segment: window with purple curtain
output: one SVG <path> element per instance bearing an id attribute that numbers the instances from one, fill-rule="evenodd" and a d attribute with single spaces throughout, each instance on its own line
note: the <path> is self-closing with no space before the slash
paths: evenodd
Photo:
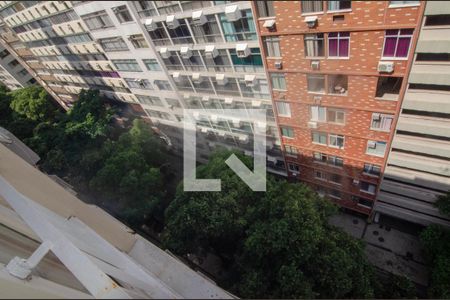
<path id="1" fill-rule="evenodd" d="M 399 30 L 386 30 L 385 35 L 384 47 L 383 52 L 383 57 L 388 58 L 405 58 L 408 56 L 409 50 L 410 45 L 413 33 L 413 29 L 401 29 Z"/>
<path id="2" fill-rule="evenodd" d="M 331 57 L 349 57 L 349 51 L 350 33 L 348 32 L 334 32 L 328 34 L 328 56 Z"/>

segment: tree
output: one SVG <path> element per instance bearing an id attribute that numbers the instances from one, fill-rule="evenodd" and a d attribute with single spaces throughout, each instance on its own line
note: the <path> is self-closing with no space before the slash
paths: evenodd
<path id="1" fill-rule="evenodd" d="M 42 121 L 47 120 L 53 117 L 57 110 L 55 106 L 53 106 L 49 99 L 49 96 L 45 90 L 41 87 L 37 85 L 32 85 L 27 87 L 16 90 L 10 93 L 12 98 L 10 105 L 11 109 L 12 109 L 19 114 L 25 116 L 29 119 L 35 121 Z"/>
<path id="2" fill-rule="evenodd" d="M 437 200 L 435 204 L 436 206 L 442 214 L 450 217 L 450 191 L 447 191 L 447 193 L 443 195 L 438 196 Z"/>
<path id="3" fill-rule="evenodd" d="M 380 299 L 413 299 L 417 298 L 417 291 L 415 286 L 413 282 L 407 278 L 407 277 L 390 273 L 388 276 L 378 276 L 379 280 L 374 288 L 375 292 L 375 298 Z"/>
<path id="4" fill-rule="evenodd" d="M 442 227 L 437 225 L 430 225 L 420 234 L 421 241 L 425 249 L 425 253 L 427 258 L 431 276 L 428 292 L 430 298 L 450 298 L 450 231 L 446 230 Z"/>
<path id="5" fill-rule="evenodd" d="M 329 225 L 327 219 L 336 211 L 336 207 L 303 184 L 293 184 L 268 176 L 267 192 L 252 192 L 244 182 L 230 169 L 224 163 L 231 153 L 225 150 L 212 156 L 208 164 L 197 168 L 198 178 L 220 178 L 222 182 L 222 192 L 183 192 L 181 183 L 178 188 L 176 198 L 166 210 L 166 227 L 163 234 L 163 242 L 168 248 L 182 255 L 193 253 L 212 252 L 227 260 L 230 275 L 224 283 L 240 296 L 251 298 L 261 298 L 368 297 L 373 296 L 372 283 L 372 270 L 364 256 L 362 243 L 352 238 L 336 228 Z M 235 153 L 247 166 L 251 167 L 251 160 L 239 153 Z"/>

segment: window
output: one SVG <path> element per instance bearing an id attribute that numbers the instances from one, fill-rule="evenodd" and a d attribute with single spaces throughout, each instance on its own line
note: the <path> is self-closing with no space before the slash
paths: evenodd
<path id="1" fill-rule="evenodd" d="M 285 150 L 285 154 L 288 156 L 297 157 L 298 153 L 298 149 L 295 147 L 287 145 L 284 146 Z"/>
<path id="2" fill-rule="evenodd" d="M 283 74 L 275 73 L 271 73 L 270 76 L 271 76 L 272 84 L 272 88 L 276 90 L 286 90 L 286 86 L 285 75 Z"/>
<path id="3" fill-rule="evenodd" d="M 378 80 L 376 93 L 376 97 L 385 100 L 397 100 L 399 95 L 400 90 L 402 83 L 402 78 L 400 77 L 379 77 Z"/>
<path id="4" fill-rule="evenodd" d="M 328 93 L 333 94 L 346 95 L 348 90 L 348 76 L 344 75 L 328 75 Z"/>
<path id="5" fill-rule="evenodd" d="M 360 191 L 371 194 L 375 194 L 377 186 L 373 184 L 371 184 L 367 182 L 361 181 L 360 184 Z"/>
<path id="6" fill-rule="evenodd" d="M 192 37 L 185 20 L 183 19 L 179 19 L 177 20 L 179 24 L 176 28 L 170 29 L 172 28 L 167 28 L 170 37 L 171 37 L 174 44 L 180 44 L 193 43 L 193 41 Z M 166 22 L 166 27 L 168 27 L 167 24 Z"/>
<path id="7" fill-rule="evenodd" d="M 112 37 L 114 38 L 110 38 L 100 39 L 99 42 L 102 47 L 105 51 L 105 52 L 114 51 L 125 51 L 129 50 L 128 46 L 127 45 L 121 37 Z"/>
<path id="8" fill-rule="evenodd" d="M 267 57 L 281 57 L 280 46 L 280 38 L 276 36 L 271 36 L 273 37 L 263 37 L 265 52 Z"/>
<path id="9" fill-rule="evenodd" d="M 290 163 L 288 163 L 288 167 L 289 171 L 293 172 L 298 173 L 300 172 L 300 168 L 299 165 Z"/>
<path id="10" fill-rule="evenodd" d="M 315 106 L 311 106 L 311 121 L 322 122 L 326 122 L 326 108 L 324 107 Z"/>
<path id="11" fill-rule="evenodd" d="M 333 189 L 331 189 L 330 188 L 329 193 L 328 195 L 333 198 L 340 199 L 341 199 L 342 195 L 341 197 L 341 192 L 337 190 Z"/>
<path id="12" fill-rule="evenodd" d="M 321 171 L 316 170 L 314 171 L 315 177 L 316 179 L 323 180 L 327 180 L 326 173 L 325 173 Z"/>
<path id="13" fill-rule="evenodd" d="M 450 15 L 448 14 L 444 15 L 434 15 L 426 16 L 425 24 L 423 25 L 428 26 L 446 26 L 450 25 Z"/>
<path id="14" fill-rule="evenodd" d="M 8 50 L 6 49 L 4 49 L 4 50 L 0 52 L 0 59 L 2 59 L 6 57 L 10 54 Z"/>
<path id="15" fill-rule="evenodd" d="M 344 136 L 340 135 L 333 134 L 329 134 L 329 146 L 332 147 L 338 148 L 340 149 L 344 148 L 344 140 L 345 140 Z"/>
<path id="16" fill-rule="evenodd" d="M 377 113 L 373 113 L 372 116 L 371 125 L 371 129 L 379 130 L 384 131 L 390 131 L 394 116 L 392 115 L 388 115 Z"/>
<path id="17" fill-rule="evenodd" d="M 163 106 L 163 104 L 161 100 L 157 97 L 152 96 L 136 95 L 137 98 L 139 102 L 146 105 L 155 106 Z"/>
<path id="18" fill-rule="evenodd" d="M 386 30 L 385 34 L 383 54 L 383 58 L 407 58 L 413 33 L 413 29 L 401 29 L 397 30 Z"/>
<path id="19" fill-rule="evenodd" d="M 154 83 L 158 88 L 160 90 L 172 90 L 172 89 L 169 82 L 165 80 L 155 80 Z"/>
<path id="20" fill-rule="evenodd" d="M 323 5 L 322 7 L 323 1 L 301 1 L 301 3 L 302 13 L 306 13 L 321 12 L 323 11 Z"/>
<path id="21" fill-rule="evenodd" d="M 242 17 L 238 20 L 233 22 L 229 22 L 225 14 L 220 14 L 219 16 L 226 41 L 233 41 L 256 40 L 257 38 L 256 30 L 253 19 L 253 15 L 250 9 L 246 10 L 241 10 Z"/>
<path id="22" fill-rule="evenodd" d="M 136 49 L 145 48 L 149 48 L 149 47 L 142 34 L 139 34 L 135 35 L 131 35 L 129 38 L 129 39 L 132 44 Z"/>
<path id="23" fill-rule="evenodd" d="M 153 88 L 149 80 L 145 79 L 144 79 L 125 78 L 124 79 L 130 88 L 147 89 L 153 90 Z"/>
<path id="24" fill-rule="evenodd" d="M 343 159 L 341 157 L 330 155 L 328 155 L 328 159 L 327 161 L 328 165 L 339 167 L 342 167 L 343 165 Z"/>
<path id="25" fill-rule="evenodd" d="M 151 71 L 160 71 L 161 69 L 161 68 L 156 59 L 144 59 L 143 62 L 148 70 Z"/>
<path id="26" fill-rule="evenodd" d="M 379 166 L 367 163 L 365 163 L 363 172 L 367 174 L 379 177 L 381 173 L 381 167 Z"/>
<path id="27" fill-rule="evenodd" d="M 342 181 L 342 176 L 338 175 L 339 174 L 330 173 L 329 176 L 329 181 L 335 184 L 341 185 Z"/>
<path id="28" fill-rule="evenodd" d="M 335 58 L 337 57 L 342 58 L 347 58 L 349 57 L 349 53 L 350 33 L 348 32 L 333 32 L 328 34 L 328 57 Z"/>
<path id="29" fill-rule="evenodd" d="M 398 6 L 419 5 L 420 3 L 421 2 L 417 0 L 415 1 L 405 1 L 391 0 L 390 2 L 390 6 Z"/>
<path id="30" fill-rule="evenodd" d="M 328 108 L 327 114 L 327 118 L 328 122 L 333 123 L 340 124 L 344 124 L 345 122 L 345 112 L 341 110 L 332 108 Z"/>
<path id="31" fill-rule="evenodd" d="M 124 4 L 121 6 L 112 8 L 117 18 L 120 23 L 132 22 L 133 20 L 133 19 L 130 13 Z"/>
<path id="32" fill-rule="evenodd" d="M 323 75 L 309 74 L 307 74 L 307 88 L 308 92 L 320 93 L 324 93 L 325 91 L 325 76 Z"/>
<path id="33" fill-rule="evenodd" d="M 220 31 L 220 27 L 216 19 L 215 15 L 207 15 L 206 18 L 207 22 L 202 25 L 195 24 L 192 19 L 189 19 L 189 23 L 194 36 L 198 43 L 216 43 L 223 42 L 222 35 Z"/>
<path id="34" fill-rule="evenodd" d="M 351 9 L 351 1 L 342 0 L 340 1 L 328 1 L 328 10 L 331 11 L 335 11 L 342 10 Z"/>
<path id="35" fill-rule="evenodd" d="M 126 59 L 122 60 L 112 60 L 113 63 L 117 69 L 117 70 L 121 71 L 136 72 L 140 72 L 142 71 L 139 66 L 136 60 L 132 59 Z"/>
<path id="36" fill-rule="evenodd" d="M 292 128 L 288 127 L 281 127 L 281 133 L 283 137 L 292 138 L 294 138 L 294 130 Z"/>
<path id="37" fill-rule="evenodd" d="M 181 105 L 178 99 L 172 98 L 167 98 L 165 99 L 168 105 L 174 107 L 181 107 Z"/>
<path id="38" fill-rule="evenodd" d="M 14 60 L 8 63 L 8 67 L 9 65 L 12 69 L 13 68 L 18 65 L 19 65 L 19 63 L 15 58 Z"/>
<path id="39" fill-rule="evenodd" d="M 362 207 L 372 208 L 373 206 L 373 201 L 371 200 L 366 199 L 356 196 L 352 196 L 352 201 L 356 202 L 358 206 L 364 206 Z"/>
<path id="40" fill-rule="evenodd" d="M 323 57 L 325 56 L 324 51 L 324 36 L 323 32 L 318 34 L 305 34 L 304 37 L 305 49 L 305 53 L 306 57 Z"/>
<path id="41" fill-rule="evenodd" d="M 384 157 L 386 148 L 386 142 L 376 141 L 369 140 L 367 144 L 367 149 L 366 153 L 370 155 L 379 156 L 380 156 Z"/>
<path id="42" fill-rule="evenodd" d="M 291 117 L 290 104 L 287 102 L 281 102 L 277 101 L 276 103 L 277 111 L 279 116 L 287 117 Z"/>
<path id="43" fill-rule="evenodd" d="M 314 152 L 313 155 L 313 159 L 315 162 L 324 163 L 326 164 L 327 162 L 327 154 L 322 153 L 318 152 Z"/>
<path id="44" fill-rule="evenodd" d="M 312 135 L 312 142 L 315 143 L 325 145 L 327 145 L 327 135 L 326 133 L 318 132 L 313 132 Z"/>
<path id="45" fill-rule="evenodd" d="M 101 29 L 103 28 L 114 27 L 114 26 L 106 11 L 102 10 L 97 12 L 82 16 L 81 17 L 86 24 L 89 29 L 92 30 Z"/>
<path id="46" fill-rule="evenodd" d="M 427 61 L 446 62 L 450 62 L 450 53 L 417 53 L 416 60 L 417 62 L 422 61 Z"/>
<path id="47" fill-rule="evenodd" d="M 258 16 L 261 17 L 268 17 L 275 16 L 274 8 L 273 5 L 273 1 L 255 1 L 256 3 L 256 7 L 258 12 Z"/>

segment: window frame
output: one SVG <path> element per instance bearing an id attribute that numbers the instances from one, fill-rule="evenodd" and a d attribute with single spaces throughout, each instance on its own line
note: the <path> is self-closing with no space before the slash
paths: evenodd
<path id="1" fill-rule="evenodd" d="M 367 193 L 365 194 L 375 195 L 377 191 L 378 186 L 375 184 L 365 181 L 360 181 L 360 185 L 359 188 L 360 192 Z M 368 190 L 363 189 L 363 184 L 367 184 Z M 370 190 L 370 186 L 372 186 L 374 187 L 374 191 L 372 193 Z"/>
<path id="2" fill-rule="evenodd" d="M 287 91 L 287 86 L 286 77 L 284 73 L 270 73 L 270 77 L 272 88 L 273 90 L 280 91 Z M 274 79 L 276 79 L 277 85 L 279 85 L 281 78 L 284 83 L 281 85 L 284 85 L 284 90 L 283 87 L 279 88 L 278 86 L 276 88 L 274 82 L 275 82 Z"/>
<path id="3" fill-rule="evenodd" d="M 366 150 L 366 154 L 369 155 L 378 157 L 382 157 L 384 158 L 388 149 L 387 146 L 387 142 L 381 141 L 368 140 L 367 143 Z M 378 143 L 384 143 L 384 153 L 382 155 L 374 153 L 370 153 L 369 150 L 369 143 L 371 142 L 375 142 L 377 147 Z M 376 147 L 375 148 L 376 150 Z"/>
<path id="4" fill-rule="evenodd" d="M 347 31 L 344 31 L 340 32 L 333 32 L 327 33 L 327 59 L 350 59 L 351 45 L 351 32 Z M 345 56 L 341 56 L 340 53 L 339 48 L 341 40 L 348 40 L 348 48 L 347 55 Z M 337 40 L 337 52 L 338 56 L 331 56 L 330 53 L 330 39 L 335 40 Z M 337 37 L 330 37 L 330 33 L 337 33 Z M 341 37 L 341 33 L 342 35 L 344 33 L 348 33 L 348 36 L 345 36 Z"/>
<path id="5" fill-rule="evenodd" d="M 291 115 L 291 110 L 290 103 L 285 101 L 275 101 L 275 103 L 277 114 L 278 116 L 287 118 L 291 118 L 292 114 Z M 284 110 L 286 113 L 287 114 L 281 113 L 281 110 Z M 280 104 L 283 108 L 283 109 L 280 110 Z"/>
<path id="6" fill-rule="evenodd" d="M 371 122 L 370 129 L 372 130 L 384 132 L 389 132 L 391 131 L 394 120 L 394 115 L 388 114 L 378 113 L 372 113 L 371 118 Z M 383 129 L 382 125 L 385 119 L 389 119 L 390 117 L 391 121 L 388 129 Z M 377 114 L 380 116 L 380 120 L 379 123 L 380 127 L 374 127 L 374 118 L 376 115 Z"/>
<path id="7" fill-rule="evenodd" d="M 329 123 L 339 125 L 345 125 L 346 115 L 346 114 L 345 110 L 336 108 L 328 108 L 326 112 L 327 123 Z M 335 118 L 337 121 L 338 117 L 337 119 L 338 114 L 342 114 L 342 122 L 332 121 L 330 119 L 330 113 L 334 113 L 335 114 Z"/>
<path id="8" fill-rule="evenodd" d="M 265 53 L 267 58 L 282 58 L 281 52 L 280 41 L 281 41 L 280 36 L 267 36 L 263 37 L 263 44 Z M 277 56 L 271 54 L 276 54 L 276 53 L 280 54 Z M 278 45 L 275 48 L 274 45 Z"/>
<path id="9" fill-rule="evenodd" d="M 299 153 L 298 150 L 298 148 L 294 146 L 288 145 L 284 145 L 285 153 L 285 155 L 291 157 L 295 157 L 297 158 Z M 289 151 L 288 149 L 289 146 Z"/>
<path id="10" fill-rule="evenodd" d="M 409 54 L 410 56 L 411 49 L 414 33 L 414 28 L 401 28 L 403 29 L 389 29 L 384 31 L 383 45 L 381 55 L 381 60 L 408 60 Z M 390 57 L 388 56 L 384 56 L 385 49 L 386 43 L 386 39 L 389 37 L 393 37 L 393 35 L 387 35 L 387 30 L 396 30 L 398 31 L 396 36 L 396 43 L 394 52 L 394 56 Z M 405 57 L 401 57 L 395 56 L 398 48 L 398 43 L 400 38 L 404 38 L 405 37 L 409 37 L 410 39 L 408 49 L 408 51 Z M 400 34 L 401 30 L 408 30 L 406 29 L 411 29 L 412 33 L 409 35 L 402 35 Z"/>
<path id="11" fill-rule="evenodd" d="M 304 45 L 305 58 L 315 58 L 313 59 L 321 58 L 325 58 L 326 56 L 326 49 L 325 34 L 323 33 L 309 33 L 303 35 Z M 308 50 L 307 43 L 308 41 L 312 41 L 315 43 L 320 43 L 317 41 L 322 41 L 322 53 L 323 55 L 316 56 L 312 56 L 308 55 Z M 313 38 L 308 38 L 311 36 L 316 36 Z M 321 38 L 317 36 L 322 35 L 322 37 Z"/>
<path id="12" fill-rule="evenodd" d="M 329 133 L 328 136 L 328 146 L 332 148 L 343 149 L 344 149 L 345 145 L 345 137 L 344 135 L 336 134 Z M 341 140 L 342 140 L 342 146 L 337 145 L 333 145 L 331 141 L 332 138 L 335 138 L 337 144 L 339 144 L 338 141 Z"/>
<path id="13" fill-rule="evenodd" d="M 324 146 L 328 146 L 328 133 L 324 132 L 316 131 L 312 131 L 311 134 L 311 140 L 313 144 L 321 145 Z M 325 136 L 325 143 L 320 143 L 321 137 L 321 135 L 326 135 Z M 317 134 L 319 138 L 319 142 L 315 141 L 314 140 L 314 134 Z M 322 137 L 323 140 L 323 136 Z"/>
<path id="14" fill-rule="evenodd" d="M 321 8 L 322 9 L 318 11 L 304 12 L 303 6 L 304 2 L 305 1 L 300 1 L 300 9 L 302 17 L 304 15 L 305 15 L 323 14 L 325 12 L 323 4 L 323 1 L 322 1 L 315 0 L 310 2 L 320 2 Z"/>
<path id="15" fill-rule="evenodd" d="M 369 163 L 364 163 L 363 172 L 363 174 L 369 176 L 379 178 L 381 175 L 381 166 L 375 164 Z M 378 173 L 374 174 L 370 172 L 370 171 L 376 169 L 374 168 L 378 168 L 379 169 Z M 369 171 L 366 171 L 367 168 Z"/>
<path id="16" fill-rule="evenodd" d="M 295 137 L 295 132 L 293 128 L 288 126 L 282 126 L 284 125 L 280 126 L 280 129 L 281 135 L 283 138 L 294 139 Z M 284 130 L 287 130 L 287 132 L 291 132 L 292 134 L 292 136 L 286 135 L 284 135 Z"/>
<path id="17" fill-rule="evenodd" d="M 151 58 L 153 59 L 143 59 L 142 61 L 144 64 L 148 72 L 149 71 L 161 71 L 162 69 L 157 59 Z M 147 67 L 150 65 L 157 66 L 157 68 L 151 68 Z M 150 62 L 151 60 L 152 62 L 152 63 Z"/>
<path id="18" fill-rule="evenodd" d="M 296 173 L 300 173 L 300 165 L 293 163 L 289 162 L 287 163 L 288 167 L 288 170 L 291 172 Z M 294 170 L 292 169 L 291 168 L 292 165 L 295 169 Z"/>
<path id="19" fill-rule="evenodd" d="M 112 8 L 114 14 L 117 20 L 120 24 L 126 24 L 134 22 L 134 19 L 127 6 L 125 5 L 121 5 Z M 131 20 L 127 21 L 123 19 L 123 17 L 122 13 L 127 13 Z"/>

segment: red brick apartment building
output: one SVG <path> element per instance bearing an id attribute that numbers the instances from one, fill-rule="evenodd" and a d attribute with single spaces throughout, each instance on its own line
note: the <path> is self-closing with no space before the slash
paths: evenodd
<path id="1" fill-rule="evenodd" d="M 367 215 L 371 213 L 382 176 L 407 82 L 407 78 L 420 26 L 424 3 L 419 1 L 256 1 L 252 4 L 258 18 L 257 25 L 264 51 L 264 62 L 271 80 L 274 106 L 283 146 L 289 177 L 312 185 L 321 194 L 326 195 L 345 208 Z"/>

